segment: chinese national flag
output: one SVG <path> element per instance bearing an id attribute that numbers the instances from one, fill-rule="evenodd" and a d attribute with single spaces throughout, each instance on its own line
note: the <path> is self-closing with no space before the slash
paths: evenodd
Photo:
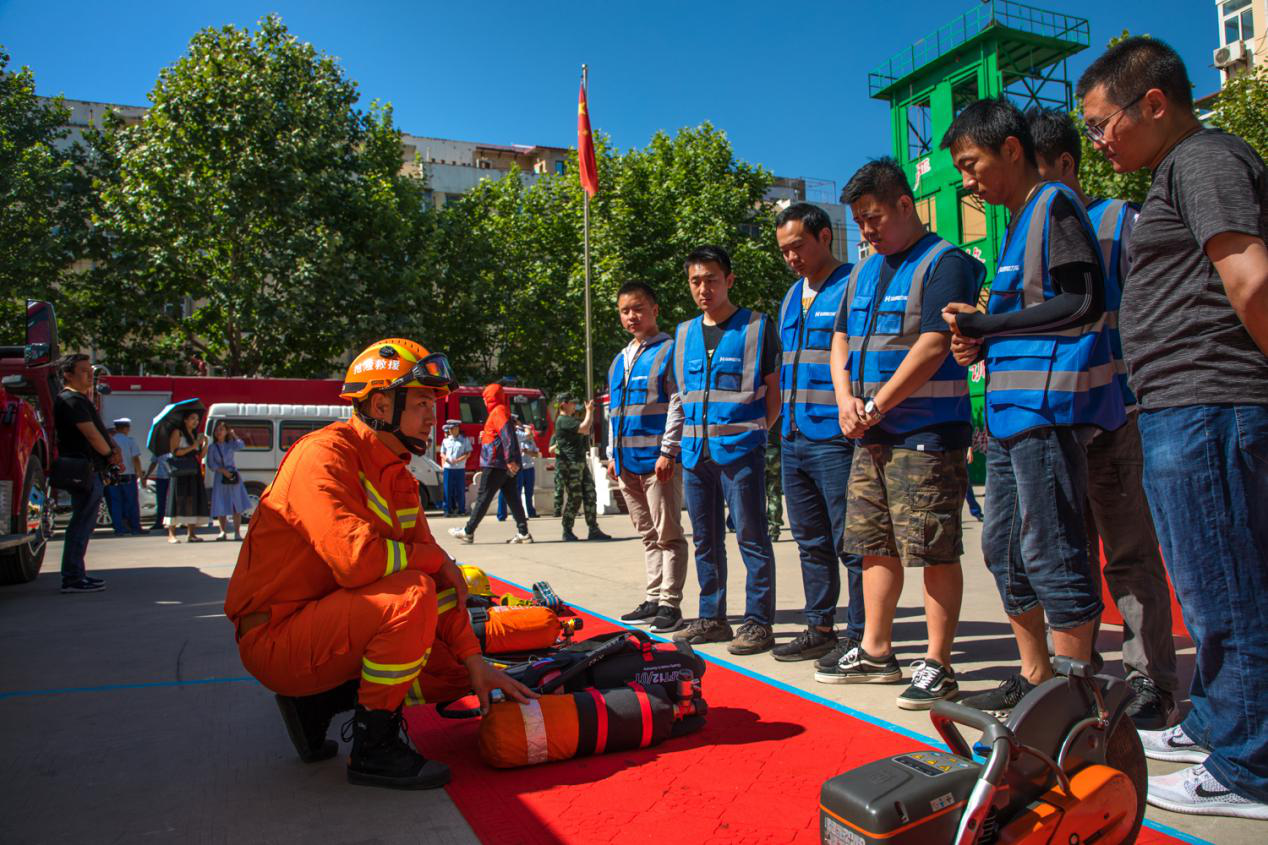
<path id="1" fill-rule="evenodd" d="M 591 134 L 586 94 L 584 83 L 579 91 L 578 114 L 578 148 L 580 179 L 580 183 L 589 196 L 593 197 L 598 191 L 598 178 L 593 141 Z"/>

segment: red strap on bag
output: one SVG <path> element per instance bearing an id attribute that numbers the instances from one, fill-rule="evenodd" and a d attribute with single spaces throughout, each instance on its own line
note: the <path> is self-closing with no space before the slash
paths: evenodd
<path id="1" fill-rule="evenodd" d="M 630 683 L 630 688 L 635 692 L 640 708 L 642 729 L 642 733 L 639 747 L 644 748 L 650 746 L 652 738 L 653 721 L 650 701 L 646 690 L 640 683 Z"/>
<path id="2" fill-rule="evenodd" d="M 605 750 L 608 733 L 608 717 L 605 699 L 600 691 L 589 687 L 588 692 L 595 701 L 596 709 L 596 733 L 594 755 L 602 754 Z"/>

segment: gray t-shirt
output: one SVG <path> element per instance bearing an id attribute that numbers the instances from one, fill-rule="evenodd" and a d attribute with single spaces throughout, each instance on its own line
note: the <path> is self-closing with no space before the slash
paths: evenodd
<path id="1" fill-rule="evenodd" d="M 1268 362 L 1232 308 L 1219 275 L 1203 250 L 1211 238 L 1226 231 L 1266 237 L 1268 230 L 1268 177 L 1263 160 L 1242 139 L 1218 130 L 1201 130 L 1179 142 L 1159 164 L 1130 239 L 1131 269 L 1124 285 L 1120 315 L 1120 330 L 1131 386 L 1144 409 L 1213 404 L 1268 404 Z"/>

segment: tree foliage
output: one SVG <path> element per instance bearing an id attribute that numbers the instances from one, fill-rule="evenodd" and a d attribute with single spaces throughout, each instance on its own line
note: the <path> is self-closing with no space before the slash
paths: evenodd
<path id="1" fill-rule="evenodd" d="M 674 134 L 657 133 L 646 147 L 619 153 L 600 135 L 596 152 L 601 189 L 590 205 L 595 383 L 601 386 L 611 359 L 628 340 L 615 315 L 615 293 L 623 282 L 636 279 L 650 284 L 659 296 L 663 330 L 698 313 L 688 293 L 682 261 L 692 248 L 711 242 L 729 250 L 737 280 L 731 295 L 736 302 L 771 312 L 792 280 L 776 248 L 773 208 L 763 199 L 773 177 L 766 171 L 737 160 L 724 133 L 707 124 Z M 472 265 L 469 289 L 446 301 L 464 313 L 485 313 L 486 328 L 473 345 L 461 336 L 445 340 L 462 373 L 480 379 L 509 373 L 534 386 L 579 391 L 584 387 L 584 330 L 583 197 L 574 160 L 564 174 L 539 176 L 530 184 L 514 172 L 497 181 L 485 181 L 444 211 L 450 225 L 468 235 L 468 248 L 455 251 Z"/>
<path id="2" fill-rule="evenodd" d="M 354 109 L 358 94 L 335 60 L 293 37 L 276 17 L 266 17 L 254 32 L 230 27 L 196 33 L 185 56 L 161 72 L 144 119 L 132 127 L 113 119 L 94 137 L 99 162 L 97 223 L 103 248 L 97 270 L 74 291 L 84 319 L 95 317 L 96 334 L 109 362 L 126 367 L 142 363 L 167 369 L 187 369 L 200 359 L 231 374 L 324 375 L 360 337 L 379 329 L 366 315 L 393 312 L 414 282 L 423 220 L 423 185 L 400 174 L 401 145 L 388 108 Z"/>
<path id="3" fill-rule="evenodd" d="M 1215 105 L 1212 124 L 1242 138 L 1264 159 L 1268 161 L 1268 66 L 1260 65 L 1250 72 L 1239 74 L 1228 81 L 1221 92 Z"/>
<path id="4" fill-rule="evenodd" d="M 25 66 L 15 72 L 8 70 L 9 56 L 0 49 L 0 343 L 18 343 L 23 336 L 26 297 L 48 297 L 83 248 L 85 209 L 88 185 L 82 170 L 79 151 L 64 144 L 69 111 L 59 99 L 47 102 L 36 99 L 34 74 Z"/>

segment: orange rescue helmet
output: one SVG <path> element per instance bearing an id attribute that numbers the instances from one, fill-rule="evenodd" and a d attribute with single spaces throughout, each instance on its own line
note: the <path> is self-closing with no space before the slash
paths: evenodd
<path id="1" fill-rule="evenodd" d="M 427 349 L 415 341 L 399 338 L 388 338 L 371 344 L 355 357 L 347 368 L 340 397 L 357 403 L 376 391 L 385 391 L 400 388 L 428 388 L 443 396 L 456 389 L 457 384 L 446 356 L 440 353 L 429 353 Z"/>

